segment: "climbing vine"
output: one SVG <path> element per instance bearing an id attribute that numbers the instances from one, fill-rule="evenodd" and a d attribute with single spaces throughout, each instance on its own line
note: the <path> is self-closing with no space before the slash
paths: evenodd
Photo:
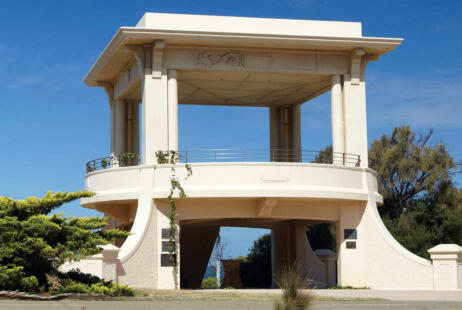
<path id="1" fill-rule="evenodd" d="M 180 182 L 180 180 L 176 173 L 175 164 L 179 162 L 181 158 L 179 152 L 171 150 L 169 151 L 158 151 L 156 154 L 158 164 L 171 164 L 170 183 L 170 190 L 169 194 L 167 198 L 169 202 L 170 206 L 169 227 L 169 245 L 170 263 L 172 266 L 176 266 L 176 259 L 174 254 L 176 253 L 175 244 L 176 230 L 175 219 L 177 215 L 176 208 L 176 204 L 174 198 L 176 192 L 181 199 L 187 196 Z M 185 180 L 189 178 L 192 174 L 191 166 L 185 163 L 185 168 L 187 172 Z"/>

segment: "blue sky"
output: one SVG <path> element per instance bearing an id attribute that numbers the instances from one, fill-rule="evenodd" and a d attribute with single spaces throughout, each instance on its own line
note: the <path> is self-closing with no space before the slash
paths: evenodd
<path id="1" fill-rule="evenodd" d="M 0 40 L 0 194 L 18 199 L 33 195 L 41 196 L 48 190 L 74 191 L 83 188 L 86 161 L 109 154 L 109 120 L 107 99 L 103 89 L 88 88 L 81 82 L 84 76 L 119 26 L 134 26 L 145 11 L 180 13 L 325 20 L 358 21 L 363 22 L 363 36 L 404 37 L 403 45 L 369 66 L 367 72 L 368 134 L 370 142 L 384 133 L 390 133 L 395 125 L 409 124 L 417 132 L 424 132 L 431 127 L 435 129 L 434 140 L 446 143 L 452 155 L 458 160 L 462 159 L 462 103 L 462 1 L 370 1 L 291 0 L 277 1 L 115 1 L 61 1 L 0 1 L 2 36 Z M 204 147 L 209 148 L 264 148 L 268 146 L 268 112 L 263 108 L 188 107 L 180 106 L 180 148 L 187 149 Z M 331 143 L 329 94 L 325 94 L 302 106 L 302 144 L 305 149 L 320 149 Z M 225 229 L 222 236 L 228 240 L 227 256 L 243 255 L 262 230 Z M 67 215 L 83 216 L 96 214 L 73 203 L 59 209 Z"/>

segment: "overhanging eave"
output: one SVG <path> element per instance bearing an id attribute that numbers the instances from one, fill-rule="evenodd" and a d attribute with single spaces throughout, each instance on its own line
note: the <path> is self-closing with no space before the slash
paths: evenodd
<path id="1" fill-rule="evenodd" d="M 84 79 L 85 84 L 89 86 L 100 86 L 99 82 L 105 82 L 113 80 L 107 76 L 101 79 L 103 71 L 110 66 L 121 70 L 131 58 L 131 53 L 124 49 L 125 44 L 148 44 L 156 40 L 165 40 L 167 45 L 190 46 L 208 46 L 213 47 L 271 49 L 282 50 L 310 50 L 347 52 L 357 48 L 364 48 L 366 53 L 380 55 L 387 53 L 400 45 L 403 39 L 399 38 L 364 37 L 335 37 L 279 35 L 245 34 L 187 31 L 182 32 L 131 27 L 122 27 L 117 32 L 97 60 Z"/>

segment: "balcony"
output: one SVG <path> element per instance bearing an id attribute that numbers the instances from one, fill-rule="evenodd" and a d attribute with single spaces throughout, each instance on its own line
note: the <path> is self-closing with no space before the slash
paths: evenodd
<path id="1" fill-rule="evenodd" d="M 189 198 L 262 198 L 266 197 L 287 198 L 359 200 L 367 201 L 368 192 L 364 173 L 375 178 L 375 172 L 370 169 L 360 167 L 360 157 L 357 155 L 304 150 L 240 150 L 218 149 L 216 150 L 203 150 L 181 151 L 175 154 L 176 175 L 182 180 L 182 184 Z M 87 174 L 84 187 L 97 195 L 82 201 L 84 206 L 91 207 L 110 202 L 137 201 L 143 176 L 150 175 L 147 179 L 153 179 L 152 195 L 153 199 L 164 199 L 169 195 L 170 187 L 171 164 L 141 164 L 136 156 L 123 157 L 108 157 L 94 160 L 87 163 Z M 186 179 L 187 171 L 185 163 L 192 168 L 193 175 Z"/>
<path id="2" fill-rule="evenodd" d="M 277 162 L 331 164 L 354 167 L 360 167 L 361 159 L 359 155 L 344 153 L 330 152 L 307 150 L 281 149 L 202 149 L 200 150 L 192 150 L 180 151 L 175 153 L 175 162 L 180 163 L 219 163 L 232 162 L 236 163 L 243 162 Z M 86 171 L 89 173 L 98 170 L 122 167 L 137 166 L 140 164 L 140 157 L 132 153 L 127 153 L 117 156 L 114 155 L 92 160 L 86 163 Z M 169 152 L 162 152 L 163 155 L 168 156 Z"/>

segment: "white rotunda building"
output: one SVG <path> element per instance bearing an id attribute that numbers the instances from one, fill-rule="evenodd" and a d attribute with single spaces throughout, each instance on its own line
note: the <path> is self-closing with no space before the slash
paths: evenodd
<path id="1" fill-rule="evenodd" d="M 381 221 L 378 211 L 383 199 L 378 191 L 376 172 L 368 168 L 365 72 L 368 64 L 400 45 L 403 39 L 362 36 L 361 23 L 146 13 L 135 27 L 120 27 L 83 81 L 89 86 L 104 88 L 108 96 L 111 128 L 110 132 L 111 148 L 107 157 L 93 160 L 86 165 L 85 189 L 96 193 L 93 197 L 82 199 L 82 206 L 103 212 L 110 220 L 110 226 L 130 231 L 130 236 L 103 250 L 102 254 L 68 265 L 135 287 L 167 289 L 199 288 L 220 227 L 227 226 L 268 228 L 272 231 L 272 266 L 274 275 L 288 264 L 297 261 L 301 263 L 307 276 L 320 286 L 348 286 L 381 289 L 462 289 L 462 248 L 455 245 L 440 245 L 431 250 L 432 261 L 414 255 L 394 240 Z M 268 110 L 270 139 L 270 148 L 265 150 L 184 150 L 179 148 L 178 127 L 178 104 L 262 107 Z M 306 151 L 301 144 L 301 128 L 300 105 L 326 92 L 331 92 L 332 142 L 333 153 L 323 156 L 317 152 Z M 306 226 L 324 222 L 336 224 L 337 252 L 313 251 L 306 236 Z M 168 250 L 170 204 L 168 200 L 173 165 L 187 196 L 175 198 L 177 209 L 175 254 Z M 179 159 L 172 164 L 159 161 L 160 151 L 179 153 Z M 185 180 L 188 166 L 194 174 Z"/>

